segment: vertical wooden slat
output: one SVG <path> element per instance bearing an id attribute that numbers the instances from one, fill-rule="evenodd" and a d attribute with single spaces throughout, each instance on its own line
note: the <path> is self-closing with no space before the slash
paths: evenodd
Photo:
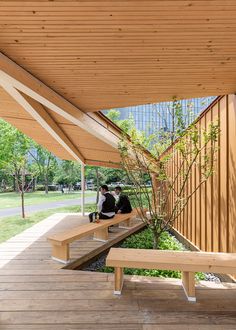
<path id="1" fill-rule="evenodd" d="M 227 161 L 227 131 L 228 127 L 227 118 L 226 97 L 220 100 L 220 126 L 221 130 L 220 149 L 220 173 L 219 171 L 220 179 L 220 252 L 227 252 L 227 170 L 228 166 Z"/>
<path id="2" fill-rule="evenodd" d="M 175 178 L 179 165 L 179 155 L 177 150 L 176 154 L 175 165 L 173 169 L 173 174 Z M 178 192 L 179 187 L 179 183 L 177 178 L 176 183 L 176 191 Z M 180 230 L 179 227 L 180 220 L 178 219 L 181 217 L 178 217 L 177 220 L 177 227 L 178 231 Z M 174 200 L 175 202 L 175 199 Z"/>
<path id="3" fill-rule="evenodd" d="M 228 162 L 229 160 L 228 169 L 228 226 L 228 252 L 236 252 L 236 95 L 230 95 L 228 102 L 229 107 L 228 116 L 228 121 L 229 125 L 228 126 L 229 132 L 228 137 L 229 135 L 228 146 Z"/>
<path id="4" fill-rule="evenodd" d="M 192 215 L 192 196 L 189 200 L 188 207 L 188 236 L 191 241 L 192 241 L 192 220 L 193 222 Z M 191 169 L 188 185 L 188 195 L 190 195 L 192 191 L 192 175 L 193 169 Z M 191 154 L 190 155 L 189 160 L 191 163 L 192 159 Z M 190 148 L 192 152 L 192 145 L 190 145 Z"/>
<path id="5" fill-rule="evenodd" d="M 183 235 L 183 212 L 181 212 L 180 216 L 179 214 L 180 224 L 180 231 Z M 180 189 L 182 181 L 182 177 L 180 175 L 179 178 L 179 192 L 180 190 Z M 182 158 L 180 152 L 179 153 L 179 163 L 181 166 Z M 180 170 L 182 171 L 182 167 Z"/>
<path id="6" fill-rule="evenodd" d="M 209 177 L 206 183 L 206 196 L 205 207 L 204 205 L 206 212 L 206 221 L 205 225 L 206 231 L 206 251 L 212 251 L 212 177 Z M 212 111 L 211 110 L 207 112 L 205 117 L 206 119 L 206 128 L 207 132 L 209 130 L 209 126 L 212 120 L 211 119 L 211 113 Z M 207 148 L 211 148 L 210 142 L 207 147 Z"/>
<path id="7" fill-rule="evenodd" d="M 201 249 L 205 251 L 206 247 L 206 185 L 204 182 L 201 186 L 201 228 Z M 202 133 L 203 132 L 206 126 L 206 120 L 205 116 L 201 118 L 200 125 L 202 129 Z M 202 150 L 201 155 L 201 165 L 205 164 L 204 163 L 204 160 L 205 150 Z M 204 142 L 202 140 L 201 145 L 202 147 Z M 199 179 L 202 180 L 203 178 Z"/>
<path id="8" fill-rule="evenodd" d="M 191 219 L 192 223 L 192 241 L 195 245 L 196 243 L 196 195 L 195 193 L 192 197 L 192 209 L 191 213 L 192 215 Z M 192 192 L 196 186 L 196 167 L 194 164 L 192 172 L 192 188 L 191 186 Z"/>
<path id="9" fill-rule="evenodd" d="M 184 234 L 183 217 L 183 210 L 179 216 L 180 220 L 180 231 L 183 235 Z M 179 192 L 181 187 L 182 181 L 182 173 L 179 177 Z M 179 153 L 179 160 L 180 166 L 182 162 L 182 158 L 180 152 Z M 183 168 L 181 168 L 180 171 L 183 171 Z"/>
<path id="10" fill-rule="evenodd" d="M 227 128 L 226 133 L 226 152 L 227 158 L 226 162 L 227 166 L 226 185 L 226 190 L 227 188 L 226 195 L 226 201 L 227 201 L 226 205 L 227 209 L 227 216 L 226 221 L 227 219 L 226 228 L 226 251 L 229 252 L 229 97 L 230 96 L 226 95 L 226 110 L 227 108 L 226 117 Z"/>
<path id="11" fill-rule="evenodd" d="M 219 201 L 220 185 L 220 174 L 219 176 L 220 170 L 220 135 L 219 135 L 217 144 L 216 146 L 218 149 L 215 156 L 216 158 L 214 166 L 214 172 L 212 178 L 212 187 L 213 185 L 212 194 L 212 236 L 213 242 L 212 251 L 216 252 L 219 251 L 219 227 L 220 205 Z M 219 119 L 220 103 L 217 103 L 212 109 L 212 120 L 215 124 Z"/>
<path id="12" fill-rule="evenodd" d="M 176 155 L 174 152 L 173 157 L 173 159 L 169 162 L 170 170 L 170 174 L 172 178 L 176 177 L 174 175 L 174 168 L 176 161 Z M 175 196 L 173 191 L 172 190 L 171 197 L 171 204 L 169 212 L 173 209 L 174 201 L 174 196 Z M 174 184 L 174 189 L 176 189 L 176 184 Z M 175 220 L 175 226 L 176 224 L 177 220 L 176 222 Z"/>
<path id="13" fill-rule="evenodd" d="M 201 189 L 198 189 L 195 194 L 196 196 L 196 245 L 199 247 L 201 247 Z M 198 186 L 200 182 L 200 171 L 199 166 L 197 166 L 196 171 L 196 186 Z M 197 127 L 200 133 L 200 124 L 198 121 L 197 126 Z M 197 162 L 199 162 L 200 161 L 200 157 L 198 157 Z M 200 148 L 200 144 L 199 142 L 199 146 Z"/>
<path id="14" fill-rule="evenodd" d="M 174 180 L 174 169 L 176 161 L 176 153 L 173 158 L 171 166 L 172 180 Z M 174 192 L 172 192 L 171 201 L 171 211 L 173 208 L 174 203 L 174 199 L 175 195 Z M 175 219 L 174 227 L 177 229 L 177 219 Z M 176 184 L 174 184 L 174 188 L 176 189 Z"/>
<path id="15" fill-rule="evenodd" d="M 236 95 L 224 96 L 210 109 L 204 113 L 197 123 L 197 128 L 206 128 L 210 122 L 219 120 L 221 132 L 218 138 L 216 158 L 213 176 L 208 179 L 207 183 L 202 185 L 200 189 L 194 195 L 190 203 L 181 214 L 176 223 L 176 228 L 187 238 L 203 250 L 229 252 L 236 252 Z M 198 167 L 193 168 L 188 186 L 189 192 L 196 188 L 201 180 Z M 181 160 L 178 152 L 174 160 L 180 165 Z M 176 188 L 180 190 L 181 182 L 179 177 Z M 178 171 L 176 165 L 172 170 L 173 176 Z"/>
<path id="16" fill-rule="evenodd" d="M 183 210 L 182 215 L 183 230 L 183 234 L 186 238 L 187 237 L 186 226 L 187 228 L 186 222 L 187 218 L 186 214 L 187 212 L 187 208 L 186 206 Z M 183 168 L 183 172 L 182 185 L 183 185 L 185 170 L 186 172 L 186 166 L 185 162 Z M 183 198 L 185 198 L 186 194 L 186 187 L 187 186 L 183 187 Z"/>

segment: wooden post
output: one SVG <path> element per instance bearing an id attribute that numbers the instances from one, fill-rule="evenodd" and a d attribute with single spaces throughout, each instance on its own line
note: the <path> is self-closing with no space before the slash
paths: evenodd
<path id="1" fill-rule="evenodd" d="M 115 267 L 115 287 L 114 294 L 119 295 L 120 295 L 122 290 L 123 284 L 123 268 L 119 267 Z"/>
<path id="2" fill-rule="evenodd" d="M 69 263 L 69 244 L 61 245 L 56 245 L 52 244 L 52 259 L 66 264 Z"/>
<path id="3" fill-rule="evenodd" d="M 81 212 L 83 217 L 85 214 L 84 206 L 85 202 L 85 166 L 82 162 L 81 165 Z"/>
<path id="4" fill-rule="evenodd" d="M 196 302 L 195 285 L 195 273 L 193 272 L 182 272 L 182 283 L 185 293 L 187 297 L 188 301 Z"/>
<path id="5" fill-rule="evenodd" d="M 119 224 L 119 228 L 123 228 L 126 229 L 133 226 L 131 224 L 131 219 L 126 219 L 128 220 L 125 220 Z"/>
<path id="6" fill-rule="evenodd" d="M 103 241 L 101 242 L 106 242 L 108 239 L 108 227 L 98 230 L 97 229 L 94 233 L 94 240 Z"/>

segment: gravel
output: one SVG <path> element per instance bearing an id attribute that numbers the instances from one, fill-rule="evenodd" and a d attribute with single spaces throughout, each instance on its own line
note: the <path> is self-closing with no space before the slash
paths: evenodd
<path id="1" fill-rule="evenodd" d="M 107 254 L 103 255 L 98 259 L 93 262 L 81 270 L 88 271 L 99 271 L 104 265 L 105 267 L 105 259 L 106 261 Z"/>

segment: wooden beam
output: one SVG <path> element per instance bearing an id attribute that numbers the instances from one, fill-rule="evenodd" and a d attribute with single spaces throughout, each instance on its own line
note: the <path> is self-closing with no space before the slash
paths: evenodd
<path id="1" fill-rule="evenodd" d="M 119 168 L 119 169 L 121 168 L 121 164 L 119 163 L 104 161 L 98 160 L 86 159 L 86 165 L 97 166 L 102 166 L 112 168 Z"/>
<path id="2" fill-rule="evenodd" d="M 43 83 L 21 67 L 0 52 L 0 84 L 7 83 L 27 95 L 36 100 L 43 105 L 85 130 L 99 139 L 116 148 L 118 147 L 119 139 L 119 130 L 115 134 L 114 127 L 110 130 L 110 124 L 105 122 L 104 118 L 97 116 L 97 120 L 88 114 L 79 109 Z"/>
<path id="3" fill-rule="evenodd" d="M 41 104 L 27 96 L 21 93 L 9 84 L 5 82 L 1 82 L 2 87 L 31 115 L 59 144 L 69 153 L 73 156 L 73 158 L 81 163 L 86 162 L 83 156 L 78 149 L 73 144 L 63 131 L 52 118 Z"/>

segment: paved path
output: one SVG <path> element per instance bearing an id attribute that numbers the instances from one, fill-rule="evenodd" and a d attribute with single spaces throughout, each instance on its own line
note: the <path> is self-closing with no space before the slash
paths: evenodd
<path id="1" fill-rule="evenodd" d="M 81 204 L 81 198 L 79 197 L 78 199 L 68 200 L 50 202 L 34 205 L 29 205 L 25 206 L 26 215 L 27 214 L 32 213 L 34 212 L 63 207 L 71 206 L 76 205 L 80 206 Z M 14 208 L 0 209 L 0 218 L 5 217 L 17 215 L 21 214 L 21 207 L 18 207 Z M 96 199 L 96 196 L 87 196 L 89 197 L 85 197 L 85 204 L 88 204 L 95 203 Z"/>

